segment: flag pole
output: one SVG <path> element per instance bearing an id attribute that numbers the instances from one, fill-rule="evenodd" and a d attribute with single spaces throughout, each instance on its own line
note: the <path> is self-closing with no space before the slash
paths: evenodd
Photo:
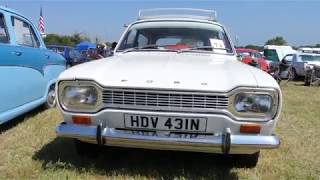
<path id="1" fill-rule="evenodd" d="M 42 37 L 44 38 L 46 37 L 45 30 L 45 24 L 43 15 L 42 6 L 41 4 L 40 6 L 40 15 L 38 25 L 38 29 Z"/>

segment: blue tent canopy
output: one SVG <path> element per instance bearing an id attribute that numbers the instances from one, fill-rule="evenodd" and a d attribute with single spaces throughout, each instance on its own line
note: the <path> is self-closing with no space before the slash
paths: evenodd
<path id="1" fill-rule="evenodd" d="M 79 51 L 85 51 L 83 50 L 93 49 L 91 48 L 95 49 L 96 47 L 96 45 L 86 41 L 84 41 L 80 43 L 75 46 L 75 49 Z"/>

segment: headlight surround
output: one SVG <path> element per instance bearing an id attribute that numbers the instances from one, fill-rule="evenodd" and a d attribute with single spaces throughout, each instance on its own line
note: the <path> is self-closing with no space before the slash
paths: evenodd
<path id="1" fill-rule="evenodd" d="M 267 113 L 271 111 L 272 109 L 272 97 L 269 95 L 261 95 L 255 94 L 239 93 L 241 94 L 237 94 L 235 98 L 234 105 L 235 110 L 239 113 L 244 113 L 242 112 L 248 113 L 246 112 L 257 113 Z"/>
<path id="2" fill-rule="evenodd" d="M 304 64 L 304 67 L 305 71 L 309 70 L 313 70 L 314 66 L 309 64 Z"/>
<path id="3" fill-rule="evenodd" d="M 58 93 L 59 95 L 59 102 L 62 108 L 67 111 L 78 112 L 94 112 L 98 111 L 101 107 L 102 95 L 99 87 L 93 83 L 89 82 L 73 81 L 64 81 L 59 83 Z"/>
<path id="4" fill-rule="evenodd" d="M 229 104 L 229 109 L 234 116 L 239 120 L 250 121 L 265 121 L 273 119 L 277 113 L 279 104 L 279 91 L 272 89 L 267 89 L 265 90 L 261 89 L 253 90 L 255 89 L 250 90 L 246 89 L 240 89 L 231 96 L 230 106 Z"/>

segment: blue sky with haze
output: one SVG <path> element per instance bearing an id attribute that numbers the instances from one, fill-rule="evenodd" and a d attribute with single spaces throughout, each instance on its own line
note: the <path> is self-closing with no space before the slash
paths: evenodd
<path id="1" fill-rule="evenodd" d="M 232 0 L 217 1 L 211 0 L 196 0 L 192 1 L 174 0 L 120 0 L 116 1 L 106 0 L 79 0 L 81 1 L 69 0 L 64 1 L 60 0 L 45 1 L 25 0 L 0 0 L 0 5 L 5 5 L 27 16 L 36 24 L 38 23 L 40 7 L 42 4 L 47 33 L 70 34 L 74 32 L 81 32 L 87 34 L 92 38 L 96 37 L 108 41 L 117 41 L 124 29 L 123 24 L 127 24 L 137 19 L 138 9 L 176 7 L 215 9 L 218 13 L 218 20 L 229 29 L 231 36 L 238 36 L 239 41 L 239 45 L 255 44 L 259 45 L 263 45 L 267 39 L 278 35 L 284 36 L 290 45 L 300 45 L 320 43 L 320 1 L 314 0 L 285 0 L 281 1 L 271 0 L 240 0 L 236 1 Z"/>

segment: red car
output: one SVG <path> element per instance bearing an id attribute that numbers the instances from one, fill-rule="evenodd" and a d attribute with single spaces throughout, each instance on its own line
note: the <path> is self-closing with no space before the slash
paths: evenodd
<path id="1" fill-rule="evenodd" d="M 237 48 L 236 51 L 238 55 L 238 56 L 243 63 L 258 67 L 260 69 L 267 72 L 269 70 L 269 66 L 267 61 L 266 60 L 263 56 L 263 55 L 258 52 L 257 50 L 242 48 Z"/>

